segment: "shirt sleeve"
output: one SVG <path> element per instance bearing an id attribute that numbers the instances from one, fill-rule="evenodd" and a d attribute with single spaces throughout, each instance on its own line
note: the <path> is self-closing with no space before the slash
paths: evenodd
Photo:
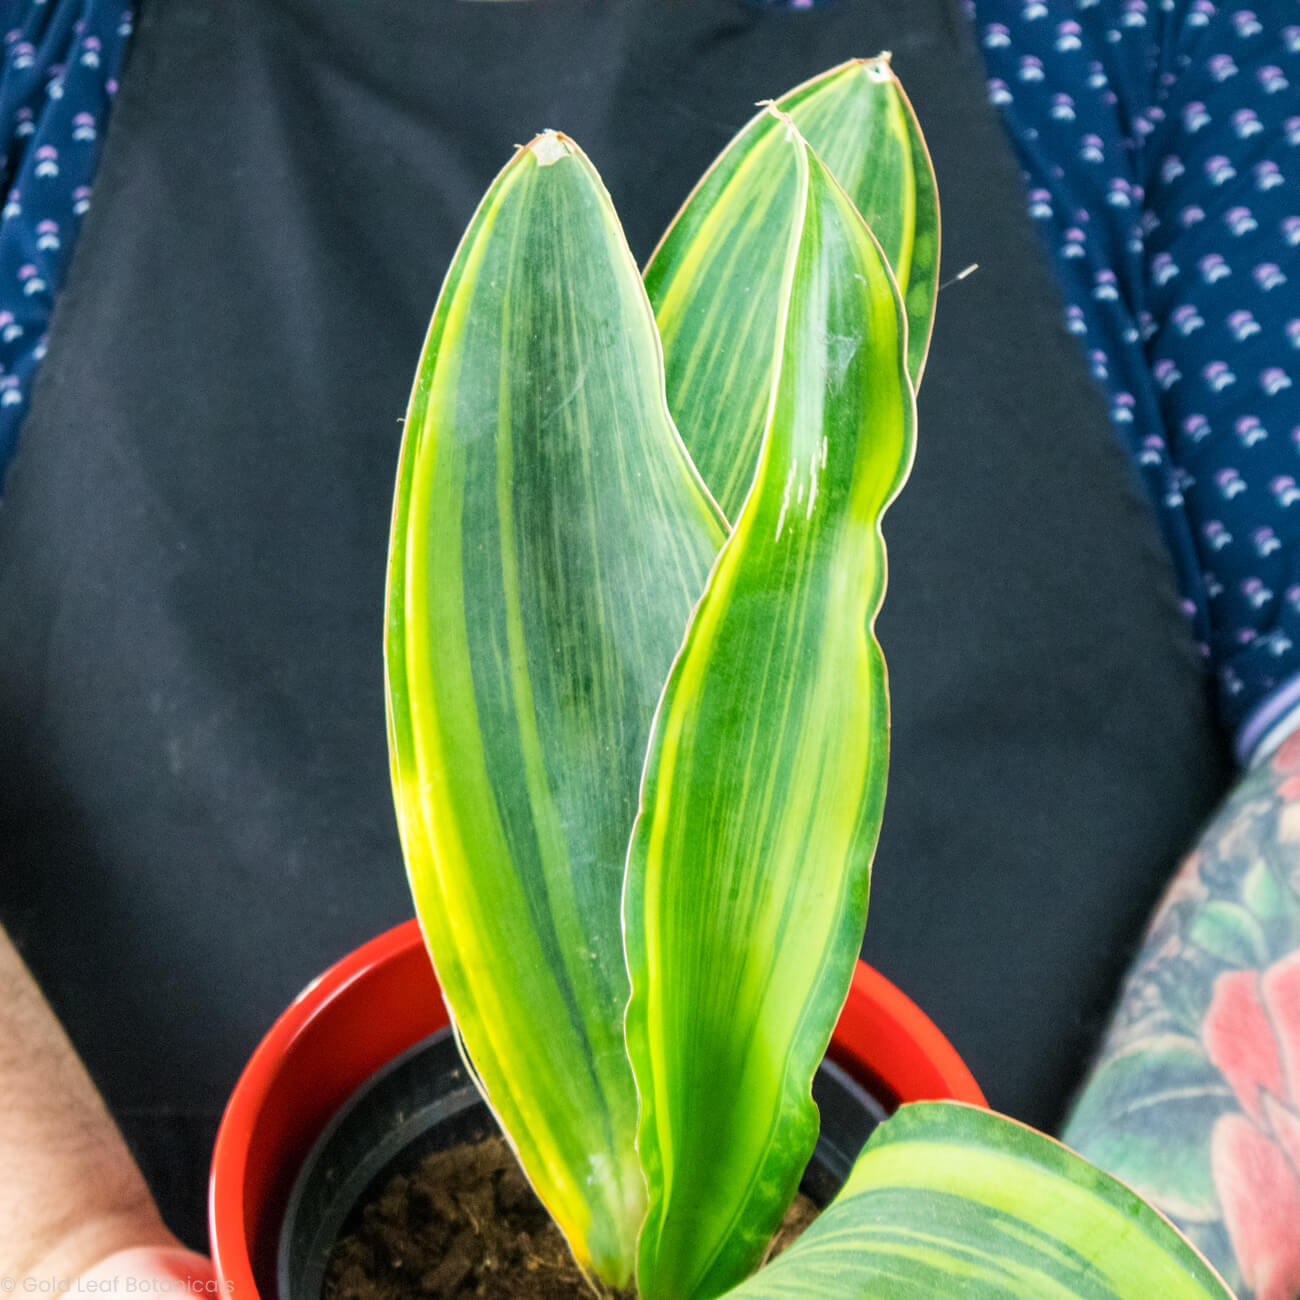
<path id="1" fill-rule="evenodd" d="M 7 22 L 0 59 L 0 484 L 14 451 L 36 373 L 45 352 L 48 327 L 90 199 L 91 187 L 132 23 L 132 8 L 122 0 L 19 0 L 5 6 Z"/>
<path id="2" fill-rule="evenodd" d="M 1237 736 L 1239 756 L 1245 760 L 1300 672 L 1300 391 L 1295 381 L 1300 344 L 1300 6 L 1290 0 L 1255 10 L 1200 1 L 1178 7 L 1165 33 L 1143 156 L 1146 193 L 1146 287 L 1154 328 L 1147 346 L 1173 461 L 1200 563 L 1223 717 Z"/>
<path id="3" fill-rule="evenodd" d="M 1221 715 L 1245 757 L 1264 718 L 1300 674 L 1300 388 L 1293 382 L 1300 355 L 1300 208 L 1300 0 L 1281 0 L 1259 11 L 1202 0 L 1081 0 L 1056 7 L 1035 0 L 974 0 L 971 7 L 991 86 L 1025 173 L 1030 206 L 1067 301 L 1067 326 L 1079 336 L 1094 375 L 1109 399 L 1112 422 L 1160 521 L 1193 630 L 1214 672 Z"/>

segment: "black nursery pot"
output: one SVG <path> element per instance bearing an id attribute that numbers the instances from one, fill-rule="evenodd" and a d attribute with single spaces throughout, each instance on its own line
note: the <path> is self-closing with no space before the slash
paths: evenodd
<path id="1" fill-rule="evenodd" d="M 310 1151 L 290 1194 L 279 1239 L 277 1274 L 278 1300 L 320 1300 L 333 1243 L 357 1228 L 362 1212 L 396 1174 L 412 1172 L 429 1153 L 480 1140 L 500 1130 L 466 1071 L 448 1028 L 433 1034 L 381 1069 L 341 1109 Z M 895 1097 L 878 1098 L 832 1061 L 824 1061 L 814 1080 L 813 1095 L 821 1114 L 821 1132 L 800 1188 L 818 1207 L 825 1206 L 843 1184 L 866 1138 L 897 1104 Z"/>
<path id="2" fill-rule="evenodd" d="M 371 940 L 321 975 L 280 1016 L 250 1059 L 230 1099 L 218 1134 L 209 1186 L 212 1259 L 224 1300 L 317 1300 L 325 1253 L 354 1212 L 393 1173 L 429 1153 L 491 1131 L 491 1121 L 450 1041 L 436 1033 L 449 1025 L 446 1009 L 417 925 L 413 920 Z M 956 1051 L 922 1011 L 879 973 L 859 961 L 814 1092 L 821 1106 L 823 1136 L 804 1186 L 813 1200 L 825 1203 L 843 1179 L 872 1125 L 896 1103 L 950 1098 L 984 1106 L 983 1095 Z"/>

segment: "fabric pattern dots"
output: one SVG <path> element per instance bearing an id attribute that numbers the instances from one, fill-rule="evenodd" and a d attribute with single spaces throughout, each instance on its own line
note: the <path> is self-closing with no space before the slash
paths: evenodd
<path id="1" fill-rule="evenodd" d="M 105 127 L 132 24 L 132 13 L 118 0 L 9 0 L 3 6 L 3 61 L 0 65 L 0 191 L 5 195 L 0 215 L 0 477 L 13 453 L 37 368 L 45 352 L 48 326 L 56 296 L 62 287 L 82 220 L 88 208 Z"/>
<path id="2" fill-rule="evenodd" d="M 1300 1 L 1219 5 L 1206 0 L 967 1 L 989 76 L 990 97 L 1002 113 L 1025 173 L 1030 207 L 1065 291 L 1068 328 L 1078 335 L 1110 404 L 1111 417 L 1158 515 L 1195 633 L 1215 672 L 1222 719 L 1235 733 L 1300 671 L 1300 165 Z"/>

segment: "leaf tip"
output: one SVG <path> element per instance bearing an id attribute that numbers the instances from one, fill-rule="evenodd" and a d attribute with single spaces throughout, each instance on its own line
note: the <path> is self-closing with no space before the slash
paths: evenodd
<path id="1" fill-rule="evenodd" d="M 894 75 L 892 69 L 892 51 L 884 50 L 872 58 L 859 59 L 855 61 L 871 81 L 887 82 L 892 80 Z"/>
<path id="2" fill-rule="evenodd" d="M 562 133 L 551 130 L 546 130 L 534 138 L 524 149 L 532 153 L 539 167 L 549 166 L 576 152 L 576 147 L 570 139 Z"/>
<path id="3" fill-rule="evenodd" d="M 783 123 L 786 128 L 786 140 L 791 141 L 802 141 L 803 137 L 790 115 L 780 107 L 777 101 L 770 99 L 766 99 L 757 102 L 756 106 L 763 110 Z"/>

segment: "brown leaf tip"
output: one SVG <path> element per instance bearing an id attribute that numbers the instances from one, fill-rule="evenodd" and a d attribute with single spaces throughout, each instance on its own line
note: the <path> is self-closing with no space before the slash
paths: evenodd
<path id="1" fill-rule="evenodd" d="M 576 145 L 563 133 L 552 130 L 546 130 L 534 138 L 526 147 L 533 155 L 539 167 L 549 166 L 576 152 Z"/>
<path id="2" fill-rule="evenodd" d="M 787 130 L 787 140 L 793 140 L 802 138 L 796 125 L 788 113 L 782 110 L 776 100 L 767 99 L 758 102 L 756 106 L 764 110 L 784 124 Z"/>
<path id="3" fill-rule="evenodd" d="M 892 51 L 886 50 L 871 58 L 860 58 L 853 61 L 860 67 L 870 80 L 878 82 L 886 82 L 893 79 L 892 62 Z"/>

